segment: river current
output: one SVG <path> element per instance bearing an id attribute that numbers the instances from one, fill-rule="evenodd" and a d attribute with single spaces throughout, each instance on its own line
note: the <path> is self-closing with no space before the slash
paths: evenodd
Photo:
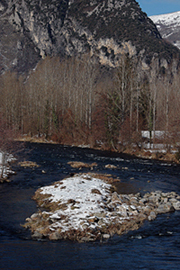
<path id="1" fill-rule="evenodd" d="M 16 175 L 12 176 L 10 183 L 5 183 L 0 185 L 0 269 L 7 270 L 50 270 L 54 269 L 59 270 L 74 269 L 116 269 L 129 270 L 133 269 L 164 270 L 176 270 L 180 269 L 180 210 L 173 213 L 159 215 L 153 222 L 146 221 L 140 229 L 121 236 L 115 236 L 106 242 L 80 243 L 76 243 L 68 241 L 59 241 L 55 242 L 47 240 L 39 241 L 35 241 L 31 239 L 30 232 L 21 226 L 30 215 L 37 211 L 36 203 L 31 199 L 35 192 L 39 187 L 47 185 L 67 177 L 70 173 L 79 172 L 79 170 L 71 168 L 67 163 L 70 161 L 81 161 L 90 163 L 95 162 L 99 165 L 93 170 L 100 173 L 109 173 L 121 179 L 121 183 L 117 187 L 119 192 L 124 193 L 135 193 L 140 192 L 143 194 L 150 191 L 161 190 L 165 192 L 175 191 L 180 195 L 180 166 L 175 164 L 165 162 L 140 159 L 120 154 L 89 149 L 49 144 L 25 143 L 23 150 L 18 152 L 17 157 L 17 161 L 12 167 L 16 171 Z M 23 168 L 19 166 L 17 162 L 27 160 L 36 162 L 40 166 L 37 168 Z M 106 164 L 112 164 L 117 166 L 117 169 L 105 169 Z M 86 172 L 90 170 L 82 168 L 81 172 Z"/>

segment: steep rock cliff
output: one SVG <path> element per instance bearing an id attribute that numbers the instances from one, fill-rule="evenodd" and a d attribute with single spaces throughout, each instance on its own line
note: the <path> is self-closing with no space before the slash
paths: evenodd
<path id="1" fill-rule="evenodd" d="M 157 55 L 161 58 L 165 59 L 165 62 L 170 62 L 173 54 L 177 54 L 180 52 L 175 47 L 165 42 L 161 37 L 155 25 L 140 8 L 136 0 L 38 0 L 0 0 L 0 23 L 2 26 L 0 30 L 0 69 L 1 71 L 11 68 L 15 68 L 20 72 L 24 72 L 34 67 L 40 58 L 49 55 L 66 55 L 70 56 L 85 52 L 89 52 L 97 58 L 101 64 L 113 67 L 117 66 L 121 54 L 125 52 L 132 56 L 135 55 L 141 58 L 144 63 L 149 64 L 153 56 Z"/>

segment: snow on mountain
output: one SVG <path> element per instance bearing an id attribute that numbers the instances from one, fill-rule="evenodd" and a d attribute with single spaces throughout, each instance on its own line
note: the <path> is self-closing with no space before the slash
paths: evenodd
<path id="1" fill-rule="evenodd" d="M 180 11 L 177 12 L 159 15 L 150 16 L 150 18 L 156 25 L 162 37 L 167 40 L 180 49 Z"/>

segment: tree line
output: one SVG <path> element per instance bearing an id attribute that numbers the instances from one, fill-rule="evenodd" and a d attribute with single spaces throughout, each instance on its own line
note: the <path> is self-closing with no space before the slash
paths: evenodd
<path id="1" fill-rule="evenodd" d="M 73 57 L 61 60 L 59 57 L 47 57 L 39 62 L 36 68 L 27 76 L 19 75 L 13 72 L 7 72 L 0 77 L 0 114 L 8 130 L 11 129 L 16 133 L 27 134 L 31 136 L 36 135 L 55 140 L 60 143 L 69 144 L 90 144 L 94 146 L 98 143 L 102 143 L 107 148 L 112 148 L 122 150 L 135 144 L 140 147 L 142 141 L 141 130 L 148 130 L 151 135 L 153 131 L 159 130 L 164 131 L 164 142 L 177 144 L 180 130 L 180 90 L 179 92 L 180 81 L 178 71 L 172 75 L 170 71 L 162 68 L 159 70 L 158 59 L 154 59 L 149 69 L 143 71 L 139 61 L 135 58 L 131 58 L 125 55 L 119 60 L 119 67 L 109 70 L 98 65 L 97 62 L 88 55 L 84 55 L 80 57 Z"/>

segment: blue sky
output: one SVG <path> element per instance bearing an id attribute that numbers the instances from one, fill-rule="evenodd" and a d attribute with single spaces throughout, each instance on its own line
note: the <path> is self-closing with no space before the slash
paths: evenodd
<path id="1" fill-rule="evenodd" d="M 173 12 L 180 11 L 180 0 L 136 0 L 139 4 L 142 9 L 142 11 L 146 12 L 148 16 L 155 15 L 164 14 Z"/>

